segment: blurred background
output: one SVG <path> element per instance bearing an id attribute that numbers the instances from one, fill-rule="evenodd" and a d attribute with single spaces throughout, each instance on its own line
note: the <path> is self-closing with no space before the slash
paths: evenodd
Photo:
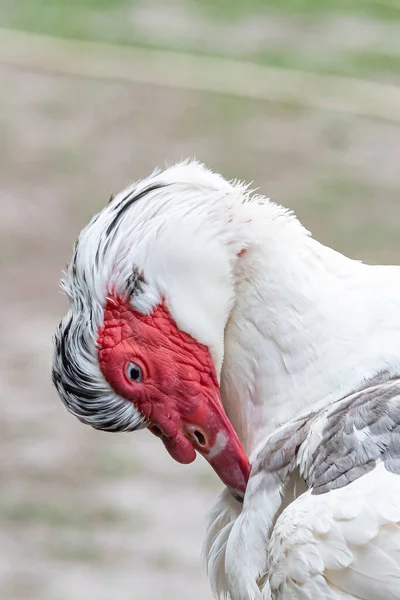
<path id="1" fill-rule="evenodd" d="M 0 0 L 0 170 L 1 192 L 0 235 L 0 386 L 1 392 L 0 459 L 0 600 L 211 600 L 211 596 L 200 558 L 206 515 L 222 486 L 201 458 L 189 467 L 177 465 L 167 455 L 159 441 L 146 433 L 113 435 L 92 431 L 67 414 L 50 383 L 52 333 L 67 307 L 57 282 L 79 231 L 112 194 L 155 168 L 186 157 L 196 157 L 227 177 L 245 178 L 274 200 L 294 209 L 316 238 L 355 258 L 375 263 L 398 262 L 400 244 L 400 0 Z"/>

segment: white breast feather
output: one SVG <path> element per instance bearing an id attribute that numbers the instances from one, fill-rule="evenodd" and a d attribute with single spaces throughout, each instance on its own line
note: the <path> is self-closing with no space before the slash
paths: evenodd
<path id="1" fill-rule="evenodd" d="M 263 595 L 264 600 L 274 599 L 309 600 L 316 598 L 332 599 L 347 598 L 361 598 L 365 600 L 399 600 L 400 593 L 400 477 L 388 472 L 381 463 L 371 472 L 345 487 L 320 496 L 312 495 L 309 490 L 289 506 L 278 519 L 272 533 L 269 551 L 270 590 Z"/>

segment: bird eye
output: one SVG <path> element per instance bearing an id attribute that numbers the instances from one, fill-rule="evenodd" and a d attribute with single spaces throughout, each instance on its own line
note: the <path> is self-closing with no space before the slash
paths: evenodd
<path id="1" fill-rule="evenodd" d="M 141 367 L 136 364 L 132 362 L 129 362 L 126 369 L 126 374 L 129 380 L 133 381 L 139 384 L 142 380 L 142 371 Z"/>

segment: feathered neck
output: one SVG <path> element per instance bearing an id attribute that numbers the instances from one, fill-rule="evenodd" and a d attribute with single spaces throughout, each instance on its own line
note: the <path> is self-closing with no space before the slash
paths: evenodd
<path id="1" fill-rule="evenodd" d="M 397 303 L 393 301 L 400 285 L 391 282 L 399 276 L 350 259 L 312 239 L 294 217 L 278 209 L 277 218 L 270 218 L 275 205 L 253 206 L 256 215 L 249 224 L 250 241 L 246 252 L 240 257 L 235 270 L 235 304 L 226 327 L 224 363 L 221 378 L 221 390 L 226 410 L 251 459 L 260 443 L 277 427 L 315 408 L 326 406 L 344 396 L 384 368 L 396 374 L 400 347 L 397 330 L 382 332 L 383 319 L 393 314 L 391 323 L 397 322 Z M 384 298 L 381 288 L 388 285 L 397 287 Z"/>

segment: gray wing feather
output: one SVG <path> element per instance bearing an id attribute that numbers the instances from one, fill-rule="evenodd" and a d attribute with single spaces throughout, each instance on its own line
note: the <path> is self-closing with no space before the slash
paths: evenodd
<path id="1" fill-rule="evenodd" d="M 382 461 L 388 471 L 400 475 L 400 378 L 392 378 L 385 372 L 366 383 L 359 389 L 329 407 L 294 420 L 274 432 L 269 438 L 253 464 L 253 475 L 260 471 L 278 473 L 282 483 L 299 464 L 299 450 L 303 444 L 307 444 L 314 431 L 320 429 L 321 433 L 318 443 L 311 453 L 307 453 L 302 469 L 307 485 L 317 495 L 345 486 L 373 469 L 378 461 Z"/>
<path id="2" fill-rule="evenodd" d="M 315 494 L 320 494 L 346 485 L 373 469 L 378 461 L 383 461 L 387 470 L 400 475 L 400 381 L 396 378 L 362 390 L 341 401 L 327 416 L 327 421 L 322 433 L 321 441 L 311 458 L 307 471 L 307 482 Z"/>

